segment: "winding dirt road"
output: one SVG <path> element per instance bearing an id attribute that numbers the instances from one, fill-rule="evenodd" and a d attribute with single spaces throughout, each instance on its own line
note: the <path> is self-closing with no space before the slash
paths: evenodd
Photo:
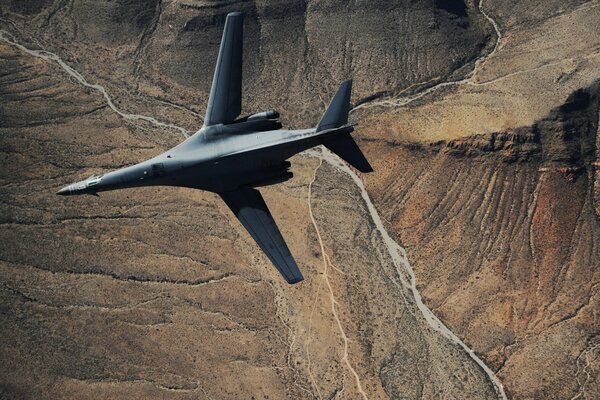
<path id="1" fill-rule="evenodd" d="M 70 76 L 74 78 L 77 82 L 83 86 L 94 90 L 100 93 L 104 98 L 108 106 L 116 113 L 124 119 L 135 122 L 140 121 L 144 121 L 156 126 L 179 131 L 186 139 L 190 133 L 185 129 L 175 125 L 162 122 L 152 117 L 136 114 L 127 113 L 118 109 L 104 87 L 98 84 L 90 84 L 81 74 L 66 63 L 56 54 L 45 50 L 40 50 L 30 49 L 16 42 L 10 33 L 0 29 L 0 40 L 5 42 L 32 56 L 56 63 Z"/>

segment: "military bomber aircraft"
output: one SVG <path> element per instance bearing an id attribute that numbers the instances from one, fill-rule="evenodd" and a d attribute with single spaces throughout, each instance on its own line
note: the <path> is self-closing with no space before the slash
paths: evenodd
<path id="1" fill-rule="evenodd" d="M 293 284 L 304 279 L 257 187 L 280 183 L 290 179 L 292 175 L 288 158 L 313 146 L 323 145 L 362 172 L 371 172 L 372 168 L 350 135 L 354 128 L 348 125 L 352 81 L 343 82 L 316 128 L 297 130 L 282 130 L 277 111 L 262 112 L 239 118 L 241 112 L 242 80 L 243 17 L 239 11 L 227 15 L 203 127 L 177 146 L 149 160 L 98 176 L 93 175 L 87 179 L 62 188 L 56 194 L 63 195 L 96 194 L 102 191 L 155 185 L 178 186 L 216 192 L 230 208 L 288 283 Z"/>

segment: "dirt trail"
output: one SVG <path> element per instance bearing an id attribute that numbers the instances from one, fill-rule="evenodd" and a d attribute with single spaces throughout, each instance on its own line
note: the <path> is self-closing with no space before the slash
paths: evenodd
<path id="1" fill-rule="evenodd" d="M 402 284 L 412 295 L 416 305 L 428 325 L 456 345 L 461 347 L 479 366 L 486 374 L 492 383 L 499 398 L 507 400 L 502 384 L 491 369 L 459 338 L 445 325 L 441 322 L 429 308 L 423 302 L 421 295 L 416 286 L 416 282 L 414 272 L 407 258 L 405 250 L 396 242 L 388 234 L 379 215 L 372 202 L 361 179 L 348 166 L 327 150 L 323 149 L 321 153 L 314 151 L 309 152 L 310 155 L 318 157 L 327 162 L 338 170 L 350 176 L 356 185 L 361 190 L 361 195 L 368 209 L 373 222 L 378 230 L 396 269 L 399 278 Z"/>
<path id="2" fill-rule="evenodd" d="M 0 40 L 32 56 L 57 63 L 61 68 L 83 86 L 94 90 L 100 93 L 104 98 L 107 104 L 113 111 L 126 120 L 134 121 L 142 121 L 147 122 L 156 126 L 175 130 L 180 132 L 186 139 L 190 133 L 184 128 L 171 124 L 161 122 L 152 117 L 136 114 L 132 114 L 121 111 L 114 103 L 104 87 L 98 84 L 90 84 L 81 74 L 66 63 L 56 54 L 45 50 L 36 50 L 30 49 L 14 41 L 11 34 L 3 30 L 0 30 Z"/>
<path id="3" fill-rule="evenodd" d="M 321 253 L 323 260 L 323 277 L 329 292 L 332 314 L 336 322 L 339 332 L 344 344 L 342 360 L 355 378 L 358 391 L 365 400 L 369 400 L 362 387 L 361 381 L 359 375 L 350 363 L 348 351 L 348 342 L 349 340 L 339 318 L 336 307 L 339 303 L 336 301 L 334 293 L 328 274 L 329 267 L 331 264 L 329 258 L 326 253 L 325 248 L 318 225 L 314 216 L 312 208 L 312 187 L 315 181 L 316 181 L 317 173 L 322 164 L 323 160 L 321 158 L 319 165 L 315 168 L 312 179 L 308 186 L 308 195 L 307 199 L 310 218 L 315 229 L 320 247 Z M 308 338 L 306 347 L 308 355 L 308 343 L 310 343 L 310 338 Z"/>

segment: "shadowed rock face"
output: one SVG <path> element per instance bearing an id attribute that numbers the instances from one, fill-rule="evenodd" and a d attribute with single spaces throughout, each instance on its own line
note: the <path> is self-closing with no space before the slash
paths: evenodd
<path id="1" fill-rule="evenodd" d="M 193 131 L 202 121 L 225 15 L 240 8 L 246 15 L 244 112 L 278 107 L 288 127 L 315 124 L 341 79 L 355 78 L 355 101 L 374 106 L 353 113 L 363 145 L 377 172 L 364 178 L 380 212 L 404 243 L 426 302 L 444 322 L 494 369 L 511 398 L 598 398 L 597 275 L 599 255 L 598 102 L 597 68 L 594 3 L 485 0 L 483 7 L 498 22 L 504 37 L 494 54 L 478 67 L 469 81 L 445 87 L 404 106 L 388 104 L 438 83 L 466 78 L 478 58 L 494 49 L 495 31 L 473 2 L 298 1 L 56 1 L 8 1 L 0 4 L 0 27 L 28 48 L 53 51 L 91 83 L 102 84 L 120 111 L 147 115 Z M 148 158 L 181 140 L 179 131 L 119 117 L 96 90 L 81 86 L 59 66 L 0 42 L 0 319 L 1 348 L 0 393 L 10 398 L 361 398 L 497 398 L 489 378 L 463 350 L 429 327 L 413 302 L 354 183 L 343 173 L 311 156 L 294 158 L 294 180 L 263 192 L 307 278 L 300 286 L 287 287 L 217 197 L 187 189 L 138 189 L 73 200 L 53 195 L 66 183 Z"/>
<path id="2" fill-rule="evenodd" d="M 486 359 L 502 379 L 508 392 L 516 398 L 569 398 L 581 388 L 574 376 L 583 382 L 585 373 L 576 369 L 595 357 L 599 324 L 595 292 L 598 281 L 600 221 L 594 209 L 598 207 L 596 148 L 600 85 L 575 91 L 563 104 L 532 126 L 506 131 L 420 145 L 371 143 L 372 151 L 382 155 L 381 160 L 393 158 L 399 160 L 386 177 L 372 185 L 374 195 L 389 221 L 396 227 L 420 278 L 422 291 L 430 305 L 460 336 L 467 337 L 475 350 L 486 355 Z M 589 387 L 586 396 L 597 392 L 594 387 Z M 591 360 L 590 370 L 598 368 Z"/>
<path id="3" fill-rule="evenodd" d="M 12 12 L 23 15 L 33 15 L 39 13 L 51 4 L 53 0 L 25 0 L 21 1 L 17 0 L 12 0 L 8 2 L 9 4 L 9 10 Z"/>
<path id="4" fill-rule="evenodd" d="M 435 3 L 436 7 L 446 11 L 459 17 L 467 17 L 467 7 L 464 0 L 448 0 L 444 1 L 440 0 L 436 0 Z"/>

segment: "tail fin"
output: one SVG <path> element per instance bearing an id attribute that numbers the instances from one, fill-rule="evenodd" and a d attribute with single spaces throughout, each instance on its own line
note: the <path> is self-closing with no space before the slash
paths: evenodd
<path id="1" fill-rule="evenodd" d="M 352 85 L 352 80 L 347 80 L 342 83 L 317 127 L 317 132 L 329 129 L 335 129 L 348 123 L 348 115 L 350 108 L 350 100 Z"/>
<path id="2" fill-rule="evenodd" d="M 322 137 L 320 142 L 327 148 L 361 172 L 372 172 L 373 169 L 350 134 L 354 128 L 348 127 L 336 133 Z M 339 128 L 347 124 L 350 107 L 350 101 L 352 85 L 352 80 L 347 80 L 342 83 L 317 127 L 317 132 Z"/>

